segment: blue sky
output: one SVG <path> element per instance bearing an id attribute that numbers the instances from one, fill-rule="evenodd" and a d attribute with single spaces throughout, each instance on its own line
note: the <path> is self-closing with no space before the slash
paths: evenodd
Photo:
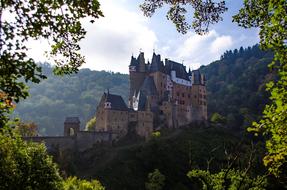
<path id="1" fill-rule="evenodd" d="M 251 46 L 259 42 L 258 29 L 245 29 L 238 27 L 236 23 L 232 23 L 231 16 L 238 12 L 239 9 L 242 5 L 242 1 L 232 0 L 227 0 L 228 12 L 224 14 L 224 21 L 213 26 L 211 26 L 210 31 L 207 35 L 201 36 L 195 34 L 193 30 L 184 35 L 178 33 L 172 23 L 166 19 L 165 15 L 167 8 L 160 10 L 151 18 L 146 18 L 139 9 L 139 5 L 144 0 L 100 0 L 103 12 L 106 17 L 96 20 L 95 24 L 90 24 L 87 20 L 83 20 L 83 24 L 88 32 L 86 37 L 81 43 L 82 53 L 86 58 L 86 64 L 82 67 L 94 70 L 104 70 L 124 73 L 128 73 L 128 67 L 131 55 L 137 56 L 140 50 L 144 51 L 146 60 L 150 59 L 154 49 L 156 53 L 161 54 L 163 59 L 168 58 L 178 62 L 182 62 L 189 68 L 196 69 L 201 65 L 205 65 L 220 58 L 221 54 L 230 49 Z M 46 42 L 31 42 L 30 46 L 31 48 L 30 55 L 38 61 L 45 61 L 43 54 L 47 47 Z"/>

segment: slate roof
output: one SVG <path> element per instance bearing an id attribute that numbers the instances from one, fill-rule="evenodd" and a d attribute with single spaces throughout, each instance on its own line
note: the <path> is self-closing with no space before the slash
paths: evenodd
<path id="1" fill-rule="evenodd" d="M 145 106 L 147 101 L 147 98 L 143 91 L 139 91 L 139 92 L 138 96 L 139 94 L 138 101 L 138 111 L 144 111 L 145 110 Z"/>
<path id="2" fill-rule="evenodd" d="M 191 80 L 189 78 L 188 72 L 187 74 L 186 69 L 184 65 L 173 61 L 169 60 L 166 59 L 165 64 L 165 73 L 169 75 L 170 75 L 173 70 L 176 72 L 176 77 L 179 78 L 187 80 Z"/>
<path id="3" fill-rule="evenodd" d="M 79 117 L 66 117 L 65 122 L 66 123 L 80 123 Z"/>
<path id="4" fill-rule="evenodd" d="M 140 89 L 144 95 L 157 95 L 157 92 L 153 77 L 151 76 L 147 76 L 144 81 Z"/>
<path id="5" fill-rule="evenodd" d="M 199 70 L 195 70 L 191 72 L 193 73 L 192 74 L 194 78 L 193 84 L 198 84 L 196 85 L 201 84 L 201 75 Z"/>
<path id="6" fill-rule="evenodd" d="M 132 56 L 131 59 L 130 66 L 137 66 L 138 64 L 137 59 Z"/>
<path id="7" fill-rule="evenodd" d="M 150 67 L 150 72 L 164 71 L 162 70 L 164 70 L 164 66 L 162 60 L 161 62 L 161 58 L 160 55 L 155 55 L 157 54 L 153 53 L 152 61 Z"/>
<path id="8" fill-rule="evenodd" d="M 104 93 L 105 98 L 105 102 L 110 102 L 111 104 L 111 110 L 127 111 L 128 111 L 128 108 L 124 101 L 122 97 L 118 95 L 111 94 L 108 92 L 109 93 Z"/>

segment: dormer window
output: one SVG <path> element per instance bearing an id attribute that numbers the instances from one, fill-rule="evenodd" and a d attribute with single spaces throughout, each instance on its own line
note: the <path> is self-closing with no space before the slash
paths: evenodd
<path id="1" fill-rule="evenodd" d="M 105 102 L 104 108 L 109 109 L 111 108 L 111 102 Z"/>

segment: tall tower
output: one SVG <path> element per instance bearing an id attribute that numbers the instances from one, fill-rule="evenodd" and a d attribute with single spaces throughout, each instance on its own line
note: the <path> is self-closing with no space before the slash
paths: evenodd
<path id="1" fill-rule="evenodd" d="M 145 62 L 144 53 L 142 52 L 141 51 L 137 59 L 132 56 L 131 58 L 131 62 L 129 66 L 130 85 L 129 102 L 129 107 L 131 108 L 133 103 L 133 99 L 132 97 L 138 93 L 140 88 L 143 83 L 144 80 L 147 73 L 146 65 Z"/>
<path id="2" fill-rule="evenodd" d="M 192 113 L 194 120 L 199 120 L 199 121 L 203 120 L 207 120 L 207 100 L 206 95 L 207 95 L 205 83 L 205 78 L 203 74 L 201 74 L 199 70 L 194 70 L 196 71 L 192 71 Z"/>

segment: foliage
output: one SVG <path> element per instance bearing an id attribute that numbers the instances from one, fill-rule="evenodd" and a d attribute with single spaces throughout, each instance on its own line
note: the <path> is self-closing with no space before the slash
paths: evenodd
<path id="1" fill-rule="evenodd" d="M 192 170 L 187 174 L 189 178 L 197 180 L 201 182 L 202 184 L 202 188 L 200 189 L 207 190 L 220 190 L 224 189 L 237 190 L 262 190 L 266 189 L 266 187 L 267 181 L 265 176 L 258 176 L 254 178 L 248 175 L 246 172 L 234 169 L 223 169 L 219 172 L 214 174 L 212 174 L 208 171 L 201 170 L 195 169 L 196 170 Z"/>
<path id="2" fill-rule="evenodd" d="M 37 65 L 34 60 L 27 55 L 28 48 L 27 43 L 30 40 L 46 39 L 51 45 L 50 57 L 56 62 L 55 73 L 60 74 L 69 74 L 78 71 L 78 69 L 84 62 L 84 57 L 79 54 L 80 48 L 78 44 L 80 40 L 84 38 L 86 32 L 82 27 L 80 20 L 86 17 L 91 17 L 96 18 L 103 16 L 100 10 L 100 3 L 96 0 L 89 0 L 82 2 L 74 0 L 70 1 L 64 0 L 56 0 L 52 1 L 48 0 L 33 1 L 19 0 L 2 0 L 0 3 L 0 80 L 0 93 L 4 93 L 10 99 L 17 102 L 22 98 L 26 98 L 28 95 L 26 86 L 23 81 L 18 81 L 23 78 L 25 82 L 39 83 L 41 79 L 47 78 L 43 74 L 40 66 Z M 1 118 L 7 113 L 7 109 L 0 109 Z M 0 98 L 0 104 L 2 105 L 5 99 Z M 6 17 L 12 15 L 12 20 Z"/>
<path id="3" fill-rule="evenodd" d="M 164 186 L 165 176 L 163 174 L 162 175 L 158 169 L 155 169 L 154 171 L 148 174 L 148 182 L 145 183 L 146 190 L 162 190 Z"/>
<path id="4" fill-rule="evenodd" d="M 286 94 L 287 86 L 287 46 L 286 42 L 287 36 L 287 30 L 286 26 L 287 18 L 287 0 L 268 0 L 270 1 L 262 0 L 244 0 L 244 6 L 236 16 L 234 16 L 234 20 L 241 26 L 246 27 L 244 28 L 256 27 L 260 28 L 260 44 L 263 49 L 269 49 L 275 52 L 275 58 L 270 66 L 276 70 L 280 80 L 270 82 L 267 89 L 271 94 L 270 98 L 271 103 L 264 108 L 263 117 L 258 123 L 256 123 L 248 130 L 253 132 L 262 134 L 267 138 L 266 142 L 267 154 L 264 159 L 264 163 L 269 169 L 271 173 L 278 177 L 283 169 L 283 165 L 286 164 L 287 158 L 287 130 L 286 126 L 287 114 L 287 98 Z"/>
<path id="5" fill-rule="evenodd" d="M 252 121 L 257 120 L 261 114 L 265 106 L 268 102 L 268 95 L 265 91 L 265 84 L 269 81 L 275 78 L 274 74 L 270 73 L 267 65 L 273 60 L 273 53 L 269 51 L 261 51 L 257 45 L 246 48 L 240 47 L 242 48 L 227 51 L 222 55 L 220 60 L 214 62 L 209 65 L 200 67 L 201 73 L 205 74 L 207 81 L 206 83 L 207 87 L 208 107 L 209 117 L 212 117 L 211 113 L 218 113 L 226 118 L 226 126 L 239 130 L 244 130 L 251 125 Z"/>
<path id="6" fill-rule="evenodd" d="M 157 138 L 161 136 L 161 135 L 160 131 L 156 131 L 151 134 L 151 135 L 153 138 Z"/>
<path id="7" fill-rule="evenodd" d="M 204 1 L 200 0 L 172 0 L 174 1 L 166 0 L 144 0 L 144 3 L 140 7 L 143 12 L 145 16 L 151 17 L 157 9 L 163 7 L 165 3 L 170 7 L 168 11 L 166 16 L 168 20 L 170 20 L 175 24 L 177 31 L 184 34 L 191 28 L 191 24 L 186 20 L 186 16 L 187 10 L 184 6 L 192 6 L 194 10 L 192 26 L 198 34 L 203 34 L 208 32 L 209 25 L 216 23 L 222 20 L 221 14 L 228 10 L 225 5 L 225 1 L 220 1 L 220 2 L 212 0 L 208 0 Z"/>
<path id="8" fill-rule="evenodd" d="M 69 177 L 63 182 L 64 190 L 105 190 L 105 189 L 98 180 L 86 181 L 88 180 L 81 180 L 76 177 Z"/>
<path id="9" fill-rule="evenodd" d="M 38 135 L 38 126 L 33 122 L 27 123 L 19 122 L 16 126 L 15 130 L 23 137 L 33 137 Z"/>
<path id="10" fill-rule="evenodd" d="M 79 116 L 81 123 L 81 127 L 85 128 L 86 123 L 95 115 L 96 109 L 101 97 L 106 90 L 109 89 L 111 93 L 120 94 L 127 102 L 128 96 L 128 75 L 124 74 L 114 73 L 102 71 L 92 71 L 88 69 L 82 69 L 76 74 L 60 77 L 53 75 L 51 66 L 47 64 L 41 64 L 44 74 L 49 77 L 39 84 L 29 84 L 30 89 L 29 92 L 31 96 L 17 104 L 14 115 L 19 117 L 24 121 L 34 121 L 39 127 L 39 133 L 42 135 L 62 135 L 63 128 L 62 128 L 65 118 L 69 116 Z"/>
<path id="11" fill-rule="evenodd" d="M 219 124 L 225 124 L 226 122 L 226 118 L 218 113 L 213 113 L 210 120 L 212 123 Z"/>
<path id="12" fill-rule="evenodd" d="M 238 160 L 234 165 L 236 167 L 245 167 L 250 157 L 247 158 L 245 153 L 249 152 L 250 146 L 249 140 L 242 138 L 242 136 L 238 137 L 230 130 L 220 127 L 213 127 L 207 128 L 194 126 L 182 130 L 161 130 L 161 136 L 150 141 L 146 142 L 139 142 L 131 144 L 118 145 L 116 142 L 113 147 L 107 147 L 100 145 L 86 151 L 77 153 L 69 162 L 74 163 L 75 175 L 80 176 L 96 178 L 100 180 L 107 189 L 134 189 L 141 190 L 145 189 L 145 185 L 148 174 L 156 168 L 165 176 L 165 182 L 164 189 L 168 190 L 177 189 L 193 189 L 194 184 L 186 175 L 191 168 L 205 169 L 209 166 L 209 172 L 216 173 L 234 157 L 228 158 L 226 152 L 233 157 L 236 152 L 240 154 Z M 256 151 L 253 165 L 251 171 L 257 175 L 265 172 L 262 162 L 263 152 L 262 145 L 259 144 L 254 147 Z M 64 159 L 65 163 L 69 160 Z"/>
<path id="13" fill-rule="evenodd" d="M 91 131 L 95 130 L 96 121 L 96 117 L 94 116 L 93 118 L 88 121 L 85 127 L 86 131 Z"/>
<path id="14" fill-rule="evenodd" d="M 52 162 L 52 158 L 47 154 L 45 146 L 43 144 L 39 144 L 28 142 L 23 141 L 13 130 L 7 129 L 5 127 L 0 130 L 0 171 L 1 169 L 0 178 L 0 189 L 6 190 L 13 189 L 18 189 L 37 190 L 35 189 L 51 190 L 62 189 L 62 184 L 61 186 L 62 179 L 59 174 L 56 164 Z"/>

